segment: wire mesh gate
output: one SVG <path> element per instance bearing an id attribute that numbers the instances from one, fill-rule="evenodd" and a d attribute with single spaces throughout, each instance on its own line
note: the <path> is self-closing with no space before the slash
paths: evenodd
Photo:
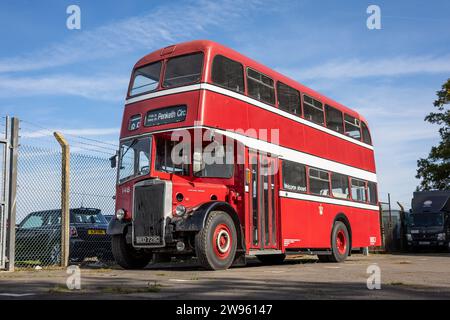
<path id="1" fill-rule="evenodd" d="M 15 184 L 10 181 L 16 177 L 12 173 L 16 174 L 16 171 L 12 169 L 15 164 L 13 155 L 15 150 L 12 149 L 16 147 L 16 136 L 13 137 L 16 127 L 13 131 L 14 124 L 17 125 L 16 120 L 8 117 L 1 117 L 0 122 L 0 270 L 8 268 L 9 270 L 13 270 L 14 266 L 8 263 L 11 259 L 14 260 L 14 252 L 11 257 L 11 250 L 12 252 L 15 244 L 10 241 L 14 234 L 15 229 L 10 227 L 8 224 L 14 224 L 15 218 L 11 210 L 15 208 L 14 204 L 11 209 L 11 194 L 13 198 L 15 194 Z"/>
<path id="2" fill-rule="evenodd" d="M 116 171 L 111 168 L 109 159 L 117 148 L 114 144 L 73 135 L 69 133 L 65 136 L 70 147 L 69 161 L 69 209 L 68 216 L 69 224 L 66 229 L 61 227 L 63 213 L 62 202 L 62 151 L 60 146 L 55 139 L 53 130 L 43 128 L 27 121 L 20 120 L 20 144 L 18 148 L 17 201 L 17 225 L 15 231 L 15 266 L 22 268 L 32 268 L 38 266 L 62 265 L 65 257 L 63 234 L 69 234 L 68 264 L 113 263 L 110 236 L 106 234 L 108 219 L 114 214 L 114 202 Z"/>
<path id="3" fill-rule="evenodd" d="M 0 269 L 4 269 L 6 262 L 6 250 L 7 220 L 7 212 L 8 200 L 7 189 L 9 172 L 9 168 L 8 161 L 9 163 L 8 150 L 9 147 L 6 133 L 6 129 L 0 140 Z M 7 128 L 6 123 L 4 128 Z"/>

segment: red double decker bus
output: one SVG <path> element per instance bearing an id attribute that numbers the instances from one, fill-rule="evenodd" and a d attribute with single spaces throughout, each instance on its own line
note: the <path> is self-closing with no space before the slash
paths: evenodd
<path id="1" fill-rule="evenodd" d="M 370 133 L 365 119 L 356 112 L 226 47 L 211 41 L 193 41 L 163 48 L 144 57 L 134 65 L 127 95 L 120 137 L 120 150 L 112 162 L 118 165 L 116 213 L 108 228 L 116 261 L 124 268 L 144 268 L 152 258 L 165 259 L 175 255 L 193 255 L 207 269 L 226 269 L 232 265 L 244 264 L 247 256 L 256 256 L 262 263 L 281 263 L 288 253 L 318 254 L 320 261 L 341 262 L 356 248 L 380 245 L 380 229 L 374 154 Z M 207 161 L 207 154 L 215 160 Z"/>

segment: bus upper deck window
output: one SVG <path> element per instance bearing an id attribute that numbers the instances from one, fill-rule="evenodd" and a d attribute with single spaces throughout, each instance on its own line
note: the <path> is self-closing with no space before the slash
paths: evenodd
<path id="1" fill-rule="evenodd" d="M 303 101 L 304 117 L 308 120 L 321 125 L 324 125 L 324 119 L 323 104 L 319 101 L 312 98 L 306 95 L 303 96 Z"/>
<path id="2" fill-rule="evenodd" d="M 182 56 L 172 58 L 168 60 L 166 69 L 165 74 L 163 86 L 166 87 L 172 87 L 199 82 L 201 78 L 202 69 L 203 63 L 203 53 L 197 53 L 193 54 Z"/>
<path id="3" fill-rule="evenodd" d="M 238 62 L 232 60 L 218 54 L 214 59 L 212 69 L 212 81 L 216 84 L 230 89 L 237 92 L 244 93 L 244 81 L 243 66 Z"/>
<path id="4" fill-rule="evenodd" d="M 267 103 L 274 105 L 275 103 L 275 96 L 274 81 L 270 78 L 261 73 L 251 69 L 247 67 L 247 80 L 248 94 L 252 97 Z"/>
<path id="5" fill-rule="evenodd" d="M 134 96 L 140 94 L 153 91 L 158 87 L 160 76 L 161 66 L 162 64 L 160 60 L 159 62 L 153 63 L 139 68 L 134 71 L 133 78 L 133 83 L 130 92 L 130 96 Z"/>
<path id="6" fill-rule="evenodd" d="M 363 141 L 364 142 L 368 144 L 372 144 L 371 138 L 369 130 L 367 126 L 364 122 L 361 122 L 362 131 L 362 135 Z"/>
<path id="7" fill-rule="evenodd" d="M 300 92 L 291 87 L 280 82 L 277 82 L 277 90 L 278 104 L 280 109 L 295 115 L 299 116 L 301 115 L 300 98 Z"/>
<path id="8" fill-rule="evenodd" d="M 361 140 L 360 124 L 359 120 L 346 114 L 345 114 L 344 118 L 345 130 L 345 134 L 348 136 L 357 140 Z"/>

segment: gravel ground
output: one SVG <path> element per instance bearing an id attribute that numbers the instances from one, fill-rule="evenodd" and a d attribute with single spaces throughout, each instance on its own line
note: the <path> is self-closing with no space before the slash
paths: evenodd
<path id="1" fill-rule="evenodd" d="M 238 267 L 223 271 L 206 271 L 199 268 L 195 261 L 149 265 L 145 270 L 133 271 L 123 270 L 119 268 L 97 268 L 90 266 L 81 268 L 81 290 L 68 290 L 66 284 L 68 275 L 64 269 L 51 269 L 5 272 L 0 272 L 0 299 L 222 299 L 394 299 L 450 299 L 450 253 L 426 254 L 422 253 L 413 255 L 401 254 L 396 255 L 380 254 L 373 254 L 369 256 L 353 255 L 343 264 L 318 263 L 316 256 L 290 256 L 282 265 L 264 266 L 254 259 L 249 259 L 247 267 Z M 381 290 L 371 290 L 367 289 L 367 268 L 374 264 L 380 267 L 381 273 Z"/>

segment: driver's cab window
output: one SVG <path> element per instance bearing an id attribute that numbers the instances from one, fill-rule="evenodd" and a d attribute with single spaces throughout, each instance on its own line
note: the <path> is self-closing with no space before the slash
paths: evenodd
<path id="1" fill-rule="evenodd" d="M 146 175 L 149 173 L 150 161 L 151 139 L 148 136 L 140 139 L 135 139 L 126 141 L 121 144 L 119 162 L 119 184 L 129 179 L 139 176 Z"/>
<path id="2" fill-rule="evenodd" d="M 172 173 L 180 175 L 189 175 L 189 166 L 186 151 L 187 153 L 187 149 L 182 147 L 179 141 L 172 141 L 168 138 L 162 136 L 160 137 L 156 137 L 156 149 L 155 166 L 155 170 L 163 172 Z"/>
<path id="3" fill-rule="evenodd" d="M 149 173 L 150 161 L 149 156 L 149 152 L 141 150 L 139 153 L 139 174 L 145 175 Z"/>

